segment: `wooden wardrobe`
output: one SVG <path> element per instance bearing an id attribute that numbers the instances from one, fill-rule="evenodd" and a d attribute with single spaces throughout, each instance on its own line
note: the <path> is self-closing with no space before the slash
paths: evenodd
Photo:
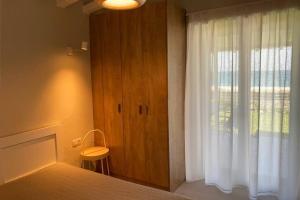
<path id="1" fill-rule="evenodd" d="M 184 135 L 184 90 L 186 37 L 185 12 L 175 2 L 167 1 L 149 1 L 142 7 L 134 10 L 124 11 L 103 11 L 99 13 L 95 13 L 90 16 L 90 30 L 91 58 L 93 89 L 94 115 L 94 127 L 104 130 L 110 150 L 110 165 L 113 176 L 172 191 L 185 180 Z M 96 144 L 101 143 L 100 139 L 95 137 Z"/>

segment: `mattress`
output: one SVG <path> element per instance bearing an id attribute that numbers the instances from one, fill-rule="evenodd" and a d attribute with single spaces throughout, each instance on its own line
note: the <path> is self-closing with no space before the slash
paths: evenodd
<path id="1" fill-rule="evenodd" d="M 0 199 L 3 200 L 187 200 L 184 198 L 168 192 L 128 182 L 114 178 L 61 163 L 56 164 L 43 169 L 35 173 L 4 185 L 0 186 Z"/>

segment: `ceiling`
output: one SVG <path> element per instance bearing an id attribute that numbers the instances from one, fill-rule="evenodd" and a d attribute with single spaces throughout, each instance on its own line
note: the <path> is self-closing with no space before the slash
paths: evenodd
<path id="1" fill-rule="evenodd" d="M 271 0 L 175 0 L 173 1 L 178 1 L 181 3 L 182 7 L 186 9 L 188 13 L 189 12 L 192 12 L 204 10 L 219 8 L 224 7 L 232 6 L 241 4 L 245 4 L 253 2 L 269 1 L 273 1 Z M 299 4 L 299 0 L 279 0 L 277 1 L 288 2 L 295 2 Z M 92 1 L 93 0 L 81 0 L 85 3 Z M 147 0 L 148 2 L 155 1 L 160 1 L 158 0 Z"/>
<path id="2" fill-rule="evenodd" d="M 216 8 L 229 6 L 246 3 L 252 2 L 263 1 L 261 0 L 177 0 L 175 1 L 180 1 L 182 6 L 189 12 L 211 9 Z M 84 3 L 85 4 L 92 1 L 93 0 L 82 0 Z M 149 2 L 154 1 L 158 1 L 156 0 L 146 0 Z"/>

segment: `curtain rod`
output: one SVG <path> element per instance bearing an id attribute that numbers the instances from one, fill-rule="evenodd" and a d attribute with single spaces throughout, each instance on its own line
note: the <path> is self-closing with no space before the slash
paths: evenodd
<path id="1" fill-rule="evenodd" d="M 238 4 L 227 6 L 209 9 L 206 9 L 197 11 L 187 12 L 185 16 L 198 15 L 210 13 L 215 13 L 233 10 L 237 10 L 244 9 L 251 6 L 252 10 L 255 6 L 257 8 L 258 6 L 263 7 L 268 7 L 273 8 L 292 6 L 300 6 L 300 1 L 294 0 L 291 1 L 287 0 L 257 0 L 257 1 L 245 3 Z"/>

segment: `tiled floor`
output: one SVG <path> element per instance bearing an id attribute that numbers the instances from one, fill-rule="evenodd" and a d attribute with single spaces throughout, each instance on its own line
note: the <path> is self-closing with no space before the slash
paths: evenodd
<path id="1" fill-rule="evenodd" d="M 182 184 L 176 191 L 175 193 L 176 193 L 189 198 L 192 200 L 248 200 L 248 193 L 247 189 L 243 188 L 237 188 L 231 193 L 233 194 L 226 194 L 220 191 L 220 190 L 213 186 L 207 186 L 201 181 L 196 181 L 198 182 L 186 183 Z M 270 197 L 262 197 L 264 198 L 259 198 L 259 200 L 276 200 L 276 198 Z"/>

